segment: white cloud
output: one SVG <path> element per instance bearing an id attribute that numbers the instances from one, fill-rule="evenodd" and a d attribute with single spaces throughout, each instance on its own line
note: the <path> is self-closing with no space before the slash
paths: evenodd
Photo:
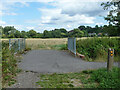
<path id="1" fill-rule="evenodd" d="M 80 25 L 90 25 L 97 24 L 102 25 L 102 23 L 95 23 L 95 18 L 100 15 L 105 16 L 106 12 L 106 11 L 103 10 L 102 6 L 100 6 L 100 3 L 104 1 L 109 1 L 107 0 L 35 0 L 37 1 L 33 0 L 4 0 L 3 9 L 5 11 L 9 11 L 9 12 L 1 12 L 0 10 L 0 14 L 7 15 L 17 15 L 16 13 L 12 12 L 10 12 L 10 9 L 9 7 L 13 5 L 17 2 L 21 3 L 22 5 L 29 6 L 29 3 L 27 2 L 38 2 L 48 4 L 56 7 L 54 8 L 49 9 L 47 8 L 38 8 L 38 9 L 42 14 L 41 18 L 40 16 L 39 18 L 41 19 L 33 20 L 25 20 L 26 23 L 29 23 L 39 25 L 37 26 L 25 26 L 27 27 L 20 25 L 16 25 L 16 29 L 17 28 L 21 30 L 25 29 L 27 30 L 32 28 L 38 31 L 42 31 L 46 29 L 49 30 L 51 30 L 55 28 L 61 28 L 61 27 L 65 28 L 69 30 L 78 27 Z"/>
<path id="2" fill-rule="evenodd" d="M 55 24 L 60 25 L 64 24 L 62 25 L 67 24 L 74 24 L 72 23 L 77 24 L 93 24 L 94 23 L 94 19 L 96 18 L 93 17 L 89 17 L 85 15 L 81 14 L 82 15 L 77 14 L 73 16 L 70 16 L 66 14 L 62 14 L 61 11 L 61 9 L 38 9 L 42 12 L 41 23 L 44 24 L 48 24 L 50 25 Z"/>
<path id="3" fill-rule="evenodd" d="M 26 2 L 21 0 L 22 1 L 17 0 L 19 1 L 15 0 L 2 0 L 0 3 L 0 16 L 11 15 L 16 15 L 18 14 L 14 12 L 14 9 L 16 9 L 11 7 L 13 6 L 18 6 L 19 7 L 28 6 L 30 5 Z M 21 4 L 16 4 L 18 2 Z"/>
<path id="4" fill-rule="evenodd" d="M 44 26 L 40 27 L 42 26 L 38 26 L 33 29 L 38 32 L 43 33 L 44 30 L 54 30 L 55 28 L 54 27 Z"/>
<path id="5" fill-rule="evenodd" d="M 69 28 L 73 27 L 71 25 L 67 25 L 68 29 Z"/>
<path id="6" fill-rule="evenodd" d="M 50 3 L 49 4 L 56 7 L 55 9 L 39 8 L 39 10 L 42 14 L 41 22 L 40 23 L 47 25 L 57 25 L 63 27 L 64 25 L 64 28 L 71 29 L 76 26 L 77 28 L 80 25 L 89 25 L 94 24 L 94 25 L 98 24 L 99 25 L 103 25 L 103 23 L 95 23 L 98 21 L 94 21 L 98 19 L 96 18 L 100 16 L 106 16 L 108 12 L 109 11 L 104 11 L 102 6 L 101 5 L 102 2 L 109 1 L 107 0 L 57 0 L 57 1 Z M 73 27 L 69 27 L 69 25 L 71 26 Z"/>
<path id="7" fill-rule="evenodd" d="M 0 25 L 5 25 L 7 23 L 4 21 L 0 20 Z"/>
<path id="8" fill-rule="evenodd" d="M 100 22 L 95 24 L 99 26 L 101 25 L 104 25 L 104 23 Z"/>
<path id="9" fill-rule="evenodd" d="M 29 30 L 34 29 L 34 27 L 32 27 L 28 26 L 28 27 L 25 28 Z"/>
<path id="10" fill-rule="evenodd" d="M 5 0 L 2 2 L 41 2 L 46 3 L 56 1 L 58 0 Z"/>
<path id="11" fill-rule="evenodd" d="M 53 2 L 51 5 L 55 6 L 62 9 L 62 12 L 61 13 L 70 15 L 71 16 L 78 14 L 85 14 L 90 16 L 105 15 L 106 13 L 106 11 L 104 11 L 102 5 L 101 7 L 102 0 L 58 0 L 57 2 Z"/>
<path id="12" fill-rule="evenodd" d="M 26 28 L 27 27 L 29 26 L 22 25 L 10 24 L 4 23 L 6 24 L 2 25 L 2 27 L 9 26 L 13 26 L 18 30 L 20 31 L 25 30 L 25 31 L 30 29 Z"/>
<path id="13" fill-rule="evenodd" d="M 0 13 L 2 16 L 6 15 L 10 15 L 14 16 L 18 14 L 17 13 L 11 12 L 3 12 L 1 13 Z"/>

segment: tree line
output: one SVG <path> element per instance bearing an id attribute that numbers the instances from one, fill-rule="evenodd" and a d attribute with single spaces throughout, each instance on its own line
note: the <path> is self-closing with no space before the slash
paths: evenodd
<path id="1" fill-rule="evenodd" d="M 100 28 L 97 24 L 95 27 L 85 26 L 84 25 L 80 26 L 79 27 L 74 29 L 70 31 L 67 31 L 67 30 L 63 28 L 51 30 L 51 31 L 46 30 L 45 29 L 43 33 L 36 32 L 36 31 L 32 29 L 33 30 L 25 31 L 20 31 L 14 28 L 14 26 L 6 26 L 4 27 L 0 26 L 0 28 L 2 31 L 2 38 L 58 38 L 73 37 L 84 37 L 89 36 L 89 33 L 96 33 L 97 36 L 98 33 L 102 33 L 102 37 L 103 36 L 107 34 L 109 36 L 119 36 L 118 30 L 116 26 L 114 26 L 112 24 L 108 25 L 100 26 Z"/>

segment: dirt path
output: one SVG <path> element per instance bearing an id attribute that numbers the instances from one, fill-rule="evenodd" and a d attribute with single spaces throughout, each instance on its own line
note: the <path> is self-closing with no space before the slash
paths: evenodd
<path id="1" fill-rule="evenodd" d="M 22 71 L 22 72 L 18 74 L 16 78 L 17 82 L 13 85 L 7 88 L 41 88 L 36 84 L 37 80 L 38 82 L 40 78 L 38 77 L 39 73 L 29 72 Z"/>

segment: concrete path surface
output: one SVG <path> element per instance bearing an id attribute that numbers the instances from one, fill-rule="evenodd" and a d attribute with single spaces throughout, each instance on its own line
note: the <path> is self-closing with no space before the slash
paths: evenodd
<path id="1" fill-rule="evenodd" d="M 34 50 L 29 52 L 25 55 L 23 55 L 23 60 L 21 60 L 21 63 L 18 63 L 19 68 L 23 69 L 22 70 L 22 72 L 17 75 L 16 78 L 17 82 L 13 85 L 12 86 L 8 86 L 8 88 L 40 88 L 40 86 L 35 82 L 37 82 L 41 79 L 38 77 L 40 74 L 41 73 L 61 73 L 74 72 L 78 72 L 83 70 L 92 69 L 96 69 L 102 67 L 106 67 L 107 65 L 107 63 L 99 62 L 88 62 L 81 60 L 83 59 L 73 57 L 70 53 L 67 52 L 69 51 L 64 51 L 48 50 Z M 118 63 L 114 63 L 115 66 L 118 66 Z"/>
<path id="2" fill-rule="evenodd" d="M 84 61 L 81 59 L 77 57 L 72 56 L 68 51 L 64 51 L 50 50 L 33 50 L 29 52 L 25 55 L 23 55 L 23 60 L 20 61 L 22 61 L 19 65 L 19 67 L 25 71 L 31 71 L 41 73 L 61 73 L 74 72 L 78 72 L 83 70 L 92 69 L 97 69 L 103 67 L 107 67 L 107 63 L 105 62 L 90 62 Z M 114 63 L 115 66 L 118 66 L 118 63 Z"/>

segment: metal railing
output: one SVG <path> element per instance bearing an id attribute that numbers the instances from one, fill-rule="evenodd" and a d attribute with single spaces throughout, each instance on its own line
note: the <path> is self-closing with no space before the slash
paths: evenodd
<path id="1" fill-rule="evenodd" d="M 68 38 L 68 50 L 75 54 L 76 57 L 76 38 Z"/>
<path id="2" fill-rule="evenodd" d="M 24 38 L 21 38 L 17 39 L 9 39 L 9 50 L 14 50 L 15 53 L 19 51 L 21 51 L 25 49 L 25 39 Z"/>

